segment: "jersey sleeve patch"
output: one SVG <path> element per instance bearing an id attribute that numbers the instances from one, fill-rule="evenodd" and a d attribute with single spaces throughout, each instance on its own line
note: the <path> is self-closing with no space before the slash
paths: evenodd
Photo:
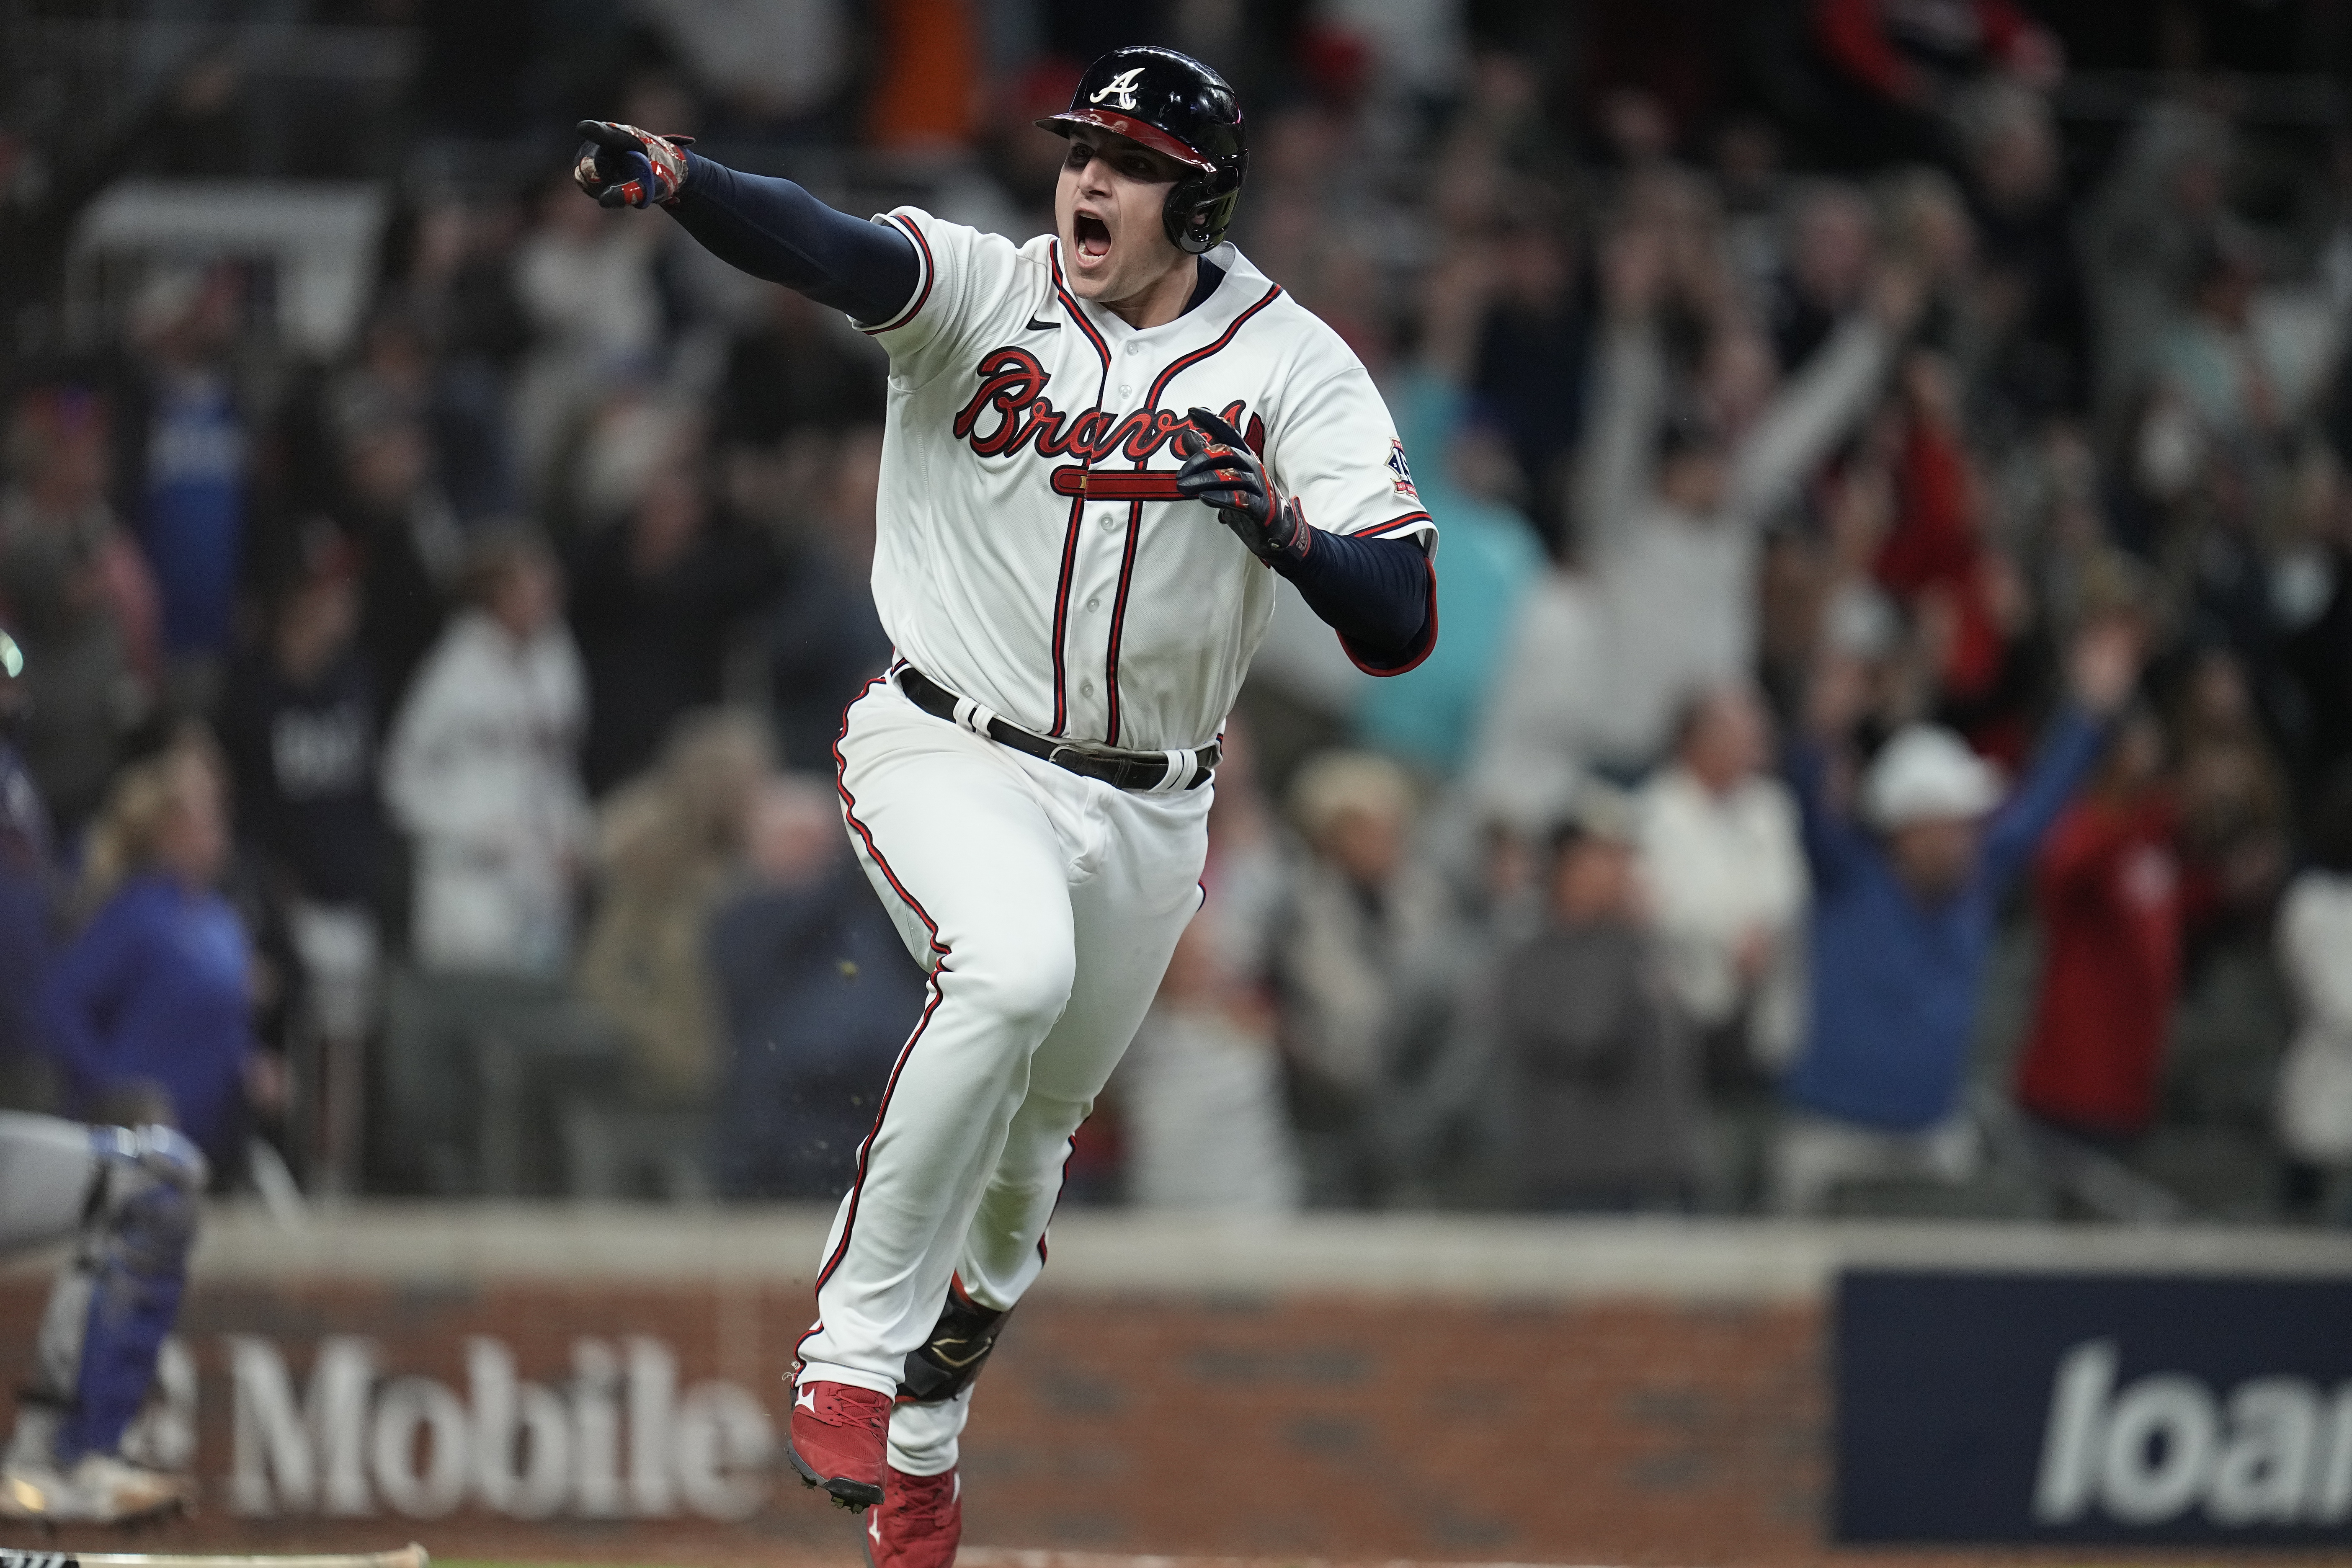
<path id="1" fill-rule="evenodd" d="M 1396 495 L 1417 504 L 1420 500 L 1401 439 L 1392 437 L 1390 441 L 1386 465 L 1391 476 L 1391 488 Z"/>

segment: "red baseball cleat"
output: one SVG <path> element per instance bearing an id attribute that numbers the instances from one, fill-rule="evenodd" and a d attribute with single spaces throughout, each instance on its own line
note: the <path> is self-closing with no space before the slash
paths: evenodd
<path id="1" fill-rule="evenodd" d="M 833 1382 L 816 1381 L 800 1384 L 794 1397 L 787 1448 L 790 1461 L 807 1485 L 825 1490 L 838 1505 L 855 1511 L 883 1502 L 887 1428 L 894 1400 L 889 1394 Z"/>
<path id="2" fill-rule="evenodd" d="M 866 1520 L 866 1550 L 872 1568 L 950 1568 L 954 1562 L 961 1527 L 960 1480 L 956 1469 L 934 1476 L 912 1476 L 889 1467 L 883 1504 L 871 1510 Z"/>

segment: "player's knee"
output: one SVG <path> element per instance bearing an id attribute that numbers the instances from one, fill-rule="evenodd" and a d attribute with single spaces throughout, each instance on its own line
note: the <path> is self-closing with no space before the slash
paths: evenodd
<path id="1" fill-rule="evenodd" d="M 995 1178 L 1001 1183 L 1034 1173 L 1041 1180 L 1058 1184 L 1061 1160 L 1071 1136 L 1093 1110 L 1093 1098 L 1074 1099 L 1033 1078 L 1008 1134 L 1007 1155 Z"/>
<path id="2" fill-rule="evenodd" d="M 174 1277 L 183 1271 L 197 1229 L 200 1195 L 209 1176 L 205 1157 L 188 1139 L 171 1128 L 152 1124 L 133 1129 L 106 1128 L 93 1130 L 107 1167 L 102 1200 L 93 1215 L 116 1257 L 135 1274 Z"/>
<path id="3" fill-rule="evenodd" d="M 951 973 L 961 976 L 971 1000 L 998 1016 L 1007 1026 L 1041 1035 L 1058 1018 L 1067 1004 L 1076 980 L 1075 957 L 1067 943 L 1022 940 L 1008 933 L 969 952 L 961 945 L 951 962 Z"/>

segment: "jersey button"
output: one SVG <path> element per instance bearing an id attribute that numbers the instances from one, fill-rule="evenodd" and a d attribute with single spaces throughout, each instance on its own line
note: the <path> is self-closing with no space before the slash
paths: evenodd
<path id="1" fill-rule="evenodd" d="M 1089 597 L 1086 606 L 1088 611 L 1098 611 L 1100 602 L 1098 596 Z"/>
<path id="2" fill-rule="evenodd" d="M 1090 679 L 1081 683 L 1081 695 L 1090 698 L 1095 694 L 1095 685 Z"/>
<path id="3" fill-rule="evenodd" d="M 1131 385 L 1128 384 L 1123 384 L 1118 389 L 1122 395 L 1131 395 Z"/>
<path id="4" fill-rule="evenodd" d="M 1118 521 L 1115 514 L 1106 513 L 1100 517 L 1100 526 L 1106 531 L 1115 530 L 1118 525 Z"/>
<path id="5" fill-rule="evenodd" d="M 1141 345 L 1137 342 L 1129 342 L 1125 349 L 1126 353 L 1131 357 L 1141 353 Z"/>

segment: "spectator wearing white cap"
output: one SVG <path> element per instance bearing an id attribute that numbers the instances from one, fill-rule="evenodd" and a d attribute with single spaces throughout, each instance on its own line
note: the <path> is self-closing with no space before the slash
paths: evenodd
<path id="1" fill-rule="evenodd" d="M 1806 1041 L 1783 1086 L 1790 1110 L 1773 1152 L 1772 1200 L 1784 1212 L 1819 1212 L 1843 1182 L 1881 1179 L 1965 1180 L 1976 1165 L 1976 1138 L 1960 1108 L 1976 1011 L 2001 899 L 2097 759 L 2108 722 L 2129 696 L 2138 675 L 2141 639 L 2136 624 L 2120 616 L 2091 625 L 2077 639 L 2070 661 L 2070 694 L 2020 786 L 2004 800 L 2000 775 L 1948 731 L 1922 723 L 1903 728 L 1883 746 L 1860 782 L 1860 822 L 1833 795 L 1828 746 L 1847 732 L 1861 706 L 1861 682 L 1853 668 L 1833 663 L 1815 677 L 1811 741 L 1792 747 L 1789 765 L 1814 885 L 1811 1022 Z"/>

